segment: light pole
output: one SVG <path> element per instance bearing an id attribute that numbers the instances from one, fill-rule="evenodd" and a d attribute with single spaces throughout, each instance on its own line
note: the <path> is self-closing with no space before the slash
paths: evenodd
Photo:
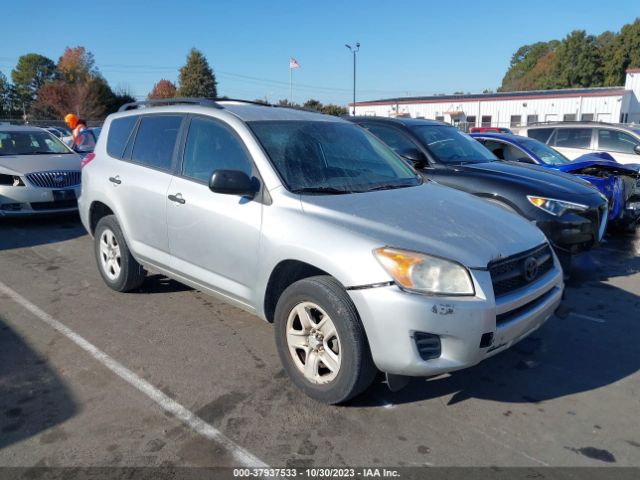
<path id="1" fill-rule="evenodd" d="M 356 58 L 356 54 L 359 50 L 360 46 L 360 42 L 356 42 L 354 49 L 350 44 L 345 44 L 345 47 L 349 49 L 353 54 L 353 108 L 352 115 L 355 116 L 356 112 Z"/>

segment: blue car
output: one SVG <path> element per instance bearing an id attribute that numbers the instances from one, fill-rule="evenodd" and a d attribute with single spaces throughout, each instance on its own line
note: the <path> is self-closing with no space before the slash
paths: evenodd
<path id="1" fill-rule="evenodd" d="M 572 161 L 546 144 L 529 137 L 494 133 L 472 133 L 471 136 L 488 148 L 498 159 L 511 162 L 518 162 L 524 165 L 535 165 L 549 169 L 576 175 L 592 184 L 606 197 L 609 203 L 609 226 L 628 231 L 633 231 L 640 220 L 640 169 L 638 165 L 621 164 L 615 161 L 608 153 L 602 152 L 585 154 Z"/>

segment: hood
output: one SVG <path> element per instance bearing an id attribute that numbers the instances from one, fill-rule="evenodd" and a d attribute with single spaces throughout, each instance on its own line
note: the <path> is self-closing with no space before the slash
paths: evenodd
<path id="1" fill-rule="evenodd" d="M 81 157 L 73 152 L 68 154 L 17 155 L 0 156 L 0 173 L 6 173 L 16 175 L 24 175 L 28 173 L 55 170 L 80 170 L 80 165 Z"/>
<path id="2" fill-rule="evenodd" d="M 481 176 L 486 180 L 490 179 L 495 182 L 504 182 L 520 184 L 533 194 L 549 195 L 551 189 L 556 198 L 567 199 L 591 196 L 595 194 L 594 189 L 583 181 L 567 174 L 535 165 L 514 162 L 497 161 L 463 165 L 454 168 Z"/>
<path id="3" fill-rule="evenodd" d="M 457 261 L 470 268 L 485 269 L 490 261 L 509 256 L 538 246 L 546 241 L 544 234 L 536 227 L 518 215 L 471 195 L 430 182 L 421 186 L 356 194 L 340 195 L 302 196 L 301 201 L 305 214 L 317 216 L 321 220 L 370 238 L 375 245 L 388 246 L 439 256 Z"/>
<path id="4" fill-rule="evenodd" d="M 595 174 L 601 172 L 605 172 L 611 175 L 625 175 L 640 176 L 638 169 L 626 164 L 621 164 L 613 160 L 608 160 L 594 154 L 586 154 L 577 158 L 569 164 L 562 165 L 554 167 L 561 171 L 574 173 Z M 587 169 L 587 172 L 582 171 Z"/>

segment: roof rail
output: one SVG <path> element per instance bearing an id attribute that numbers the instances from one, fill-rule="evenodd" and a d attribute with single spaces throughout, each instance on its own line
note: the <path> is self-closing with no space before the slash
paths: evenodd
<path id="1" fill-rule="evenodd" d="M 181 104 L 191 104 L 220 109 L 224 108 L 215 101 L 218 99 L 213 99 L 201 97 L 174 97 L 176 98 L 157 99 L 133 102 L 127 103 L 121 106 L 118 110 L 118 112 L 122 112 L 142 107 Z"/>
<path id="2" fill-rule="evenodd" d="M 598 124 L 611 125 L 615 125 L 614 123 L 601 121 L 591 120 L 555 120 L 551 121 L 544 121 L 534 122 L 527 124 L 527 126 L 542 125 L 548 125 L 569 124 Z"/>

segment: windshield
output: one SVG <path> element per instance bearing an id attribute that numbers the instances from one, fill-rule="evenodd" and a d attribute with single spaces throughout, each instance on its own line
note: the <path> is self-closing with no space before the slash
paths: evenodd
<path id="1" fill-rule="evenodd" d="M 295 193 L 324 194 L 356 193 L 376 190 L 407 187 L 419 185 L 422 181 L 420 176 L 385 145 L 371 134 L 356 125 L 341 122 L 285 121 L 260 121 L 249 124 L 268 155 L 272 163 L 289 190 Z"/>
<path id="2" fill-rule="evenodd" d="M 520 138 L 519 143 L 530 151 L 544 163 L 550 165 L 564 165 L 572 162 L 569 159 L 557 151 L 545 144 L 534 139 L 524 138 Z"/>
<path id="3" fill-rule="evenodd" d="M 15 155 L 61 154 L 73 154 L 58 138 L 46 131 L 27 130 L 23 131 L 14 130 L 10 131 L 0 131 L 0 156 Z"/>
<path id="4" fill-rule="evenodd" d="M 436 161 L 446 164 L 479 163 L 494 161 L 498 159 L 487 149 L 478 142 L 468 135 L 460 131 L 454 127 L 435 125 L 415 125 L 410 128 L 435 159 Z"/>

